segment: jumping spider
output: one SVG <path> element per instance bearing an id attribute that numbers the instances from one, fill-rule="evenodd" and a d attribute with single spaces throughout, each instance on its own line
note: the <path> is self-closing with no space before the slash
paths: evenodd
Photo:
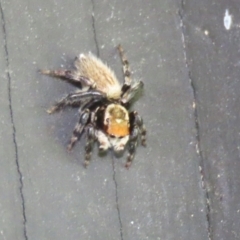
<path id="1" fill-rule="evenodd" d="M 129 168 L 133 160 L 139 137 L 141 137 L 141 145 L 146 146 L 146 130 L 141 118 L 136 111 L 129 112 L 130 103 L 136 94 L 143 86 L 142 81 L 136 81 L 132 83 L 128 61 L 120 44 L 118 48 L 123 66 L 124 78 L 124 84 L 121 86 L 112 70 L 99 59 L 92 54 L 81 54 L 76 58 L 74 64 L 76 69 L 72 70 L 61 69 L 57 70 L 41 70 L 41 73 L 62 79 L 77 87 L 77 91 L 68 95 L 51 107 L 48 111 L 50 115 L 68 106 L 79 107 L 80 118 L 74 129 L 71 139 L 68 146 L 69 151 L 80 138 L 85 131 L 86 133 L 85 159 L 84 166 L 88 165 L 91 157 L 92 147 L 95 141 L 99 141 L 99 151 L 105 151 L 111 148 L 116 152 L 121 152 L 128 143 L 128 155 L 125 167 Z"/>

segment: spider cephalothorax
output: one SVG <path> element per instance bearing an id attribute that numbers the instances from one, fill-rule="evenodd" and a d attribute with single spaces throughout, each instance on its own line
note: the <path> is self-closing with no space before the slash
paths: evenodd
<path id="1" fill-rule="evenodd" d="M 129 115 L 126 109 L 122 106 L 118 104 L 112 104 L 108 105 L 105 111 L 104 120 L 105 131 L 108 135 L 121 138 L 122 137 L 124 137 L 130 134 L 130 128 L 129 130 L 130 125 L 129 120 Z"/>
<path id="2" fill-rule="evenodd" d="M 89 164 L 92 150 L 92 146 L 95 141 L 98 141 L 100 150 L 105 151 L 111 148 L 116 152 L 123 151 L 126 145 L 128 145 L 128 156 L 126 165 L 127 169 L 131 165 L 135 152 L 139 137 L 141 137 L 141 143 L 145 146 L 146 136 L 146 131 L 141 118 L 136 111 L 128 112 L 129 104 L 139 90 L 143 87 L 143 83 L 140 81 L 131 82 L 130 75 L 129 65 L 121 46 L 119 44 L 118 48 L 123 65 L 125 83 L 121 86 L 112 70 L 99 59 L 92 54 L 81 54 L 75 59 L 75 70 L 42 70 L 41 73 L 60 78 L 69 82 L 78 88 L 77 92 L 71 93 L 61 100 L 48 110 L 50 114 L 58 111 L 67 106 L 79 107 L 80 118 L 74 129 L 68 148 L 70 151 L 85 131 L 87 139 L 85 150 L 85 167 Z"/>

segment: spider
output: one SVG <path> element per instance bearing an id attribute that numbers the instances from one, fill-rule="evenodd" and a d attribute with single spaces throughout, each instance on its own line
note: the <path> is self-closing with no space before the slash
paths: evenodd
<path id="1" fill-rule="evenodd" d="M 99 144 L 99 152 L 105 152 L 110 148 L 116 153 L 122 152 L 128 145 L 128 155 L 125 167 L 129 168 L 132 163 L 139 140 L 141 137 L 141 144 L 146 147 L 146 130 L 142 119 L 136 111 L 129 111 L 130 105 L 134 97 L 143 87 L 143 81 L 135 81 L 132 83 L 130 70 L 128 61 L 121 45 L 119 45 L 118 50 L 123 66 L 124 80 L 124 84 L 121 86 L 114 73 L 111 69 L 98 58 L 91 53 L 87 54 L 81 54 L 75 58 L 75 69 L 71 70 L 64 69 L 54 70 L 40 70 L 41 73 L 64 80 L 78 88 L 76 92 L 69 94 L 46 111 L 50 114 L 57 112 L 68 106 L 75 107 L 79 107 L 79 120 L 75 127 L 71 138 L 67 148 L 71 150 L 75 144 L 80 138 L 85 131 L 86 134 L 85 157 L 84 164 L 86 168 L 90 162 L 93 145 L 96 140 Z"/>

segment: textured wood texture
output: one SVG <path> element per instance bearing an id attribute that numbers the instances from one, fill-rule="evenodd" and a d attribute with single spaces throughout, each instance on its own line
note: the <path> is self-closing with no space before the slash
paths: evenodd
<path id="1" fill-rule="evenodd" d="M 107 239 L 116 240 L 161 239 L 168 240 L 239 239 L 239 181 L 239 87 L 239 60 L 238 45 L 240 20 L 234 7 L 236 3 L 231 1 L 226 5 L 223 0 L 217 3 L 205 1 L 189 1 L 183 2 L 170 0 L 154 1 L 98 1 L 94 0 L 74 1 L 7 1 L 1 0 L 1 29 L 0 68 L 1 72 L 0 91 L 1 95 L 0 138 L 0 192 L 0 239 L 59 239 Z M 75 89 L 65 83 L 49 77 L 39 75 L 37 71 L 42 68 L 72 67 L 74 57 L 80 53 L 90 51 L 96 54 L 114 70 L 118 78 L 123 81 L 122 67 L 116 47 L 120 42 L 126 51 L 134 79 L 139 77 L 144 83 L 144 94 L 133 106 L 141 115 L 145 121 L 148 131 L 147 148 L 139 147 L 132 167 L 128 171 L 124 167 L 126 155 L 120 158 L 112 157 L 110 153 L 104 157 L 98 157 L 96 145 L 93 158 L 87 170 L 82 167 L 84 153 L 84 138 L 69 155 L 66 150 L 67 143 L 78 117 L 76 108 L 49 116 L 45 110 L 56 100 Z M 226 8 L 234 21 L 229 30 L 226 29 Z"/>

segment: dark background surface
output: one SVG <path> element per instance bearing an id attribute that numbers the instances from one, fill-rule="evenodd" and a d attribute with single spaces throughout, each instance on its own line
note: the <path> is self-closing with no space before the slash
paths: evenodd
<path id="1" fill-rule="evenodd" d="M 239 143 L 240 137 L 239 123 L 240 55 L 239 47 L 240 31 L 239 3 L 235 0 L 203 1 L 175 1 L 171 0 L 151 1 L 136 0 L 128 1 L 98 1 L 94 0 L 72 1 L 5 1 L 1 0 L 1 9 L 0 86 L 0 177 L 0 240 L 54 239 L 106 239 L 133 240 L 137 239 L 180 240 L 211 240 L 240 239 L 240 175 Z M 141 79 L 145 84 L 144 94 L 133 106 L 144 119 L 148 132 L 147 148 L 139 147 L 132 167 L 127 171 L 124 166 L 126 155 L 121 158 L 113 158 L 110 153 L 104 157 L 98 157 L 96 145 L 91 163 L 87 170 L 82 167 L 84 153 L 84 139 L 68 154 L 66 146 L 78 117 L 77 109 L 71 109 L 49 116 L 45 110 L 56 100 L 74 89 L 65 83 L 38 74 L 37 69 L 71 68 L 74 57 L 80 53 L 91 51 L 97 55 L 115 71 L 119 79 L 123 79 L 120 61 L 116 47 L 120 42 L 126 51 L 134 78 Z"/>

